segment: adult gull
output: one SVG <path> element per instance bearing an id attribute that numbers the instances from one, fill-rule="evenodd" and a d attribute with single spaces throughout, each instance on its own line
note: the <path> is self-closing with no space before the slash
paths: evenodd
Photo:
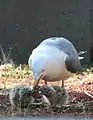
<path id="1" fill-rule="evenodd" d="M 71 76 L 74 73 L 78 72 L 81 68 L 80 60 L 77 52 L 74 46 L 70 41 L 65 38 L 61 37 L 53 37 L 43 40 L 35 49 L 34 48 L 29 58 L 28 63 L 29 66 L 32 70 L 34 76 L 34 80 L 33 87 L 34 89 L 38 84 L 40 80 L 41 79 L 45 80 L 45 82 L 46 84 L 48 80 L 49 82 L 62 80 L 62 88 L 64 85 L 64 80 Z"/>

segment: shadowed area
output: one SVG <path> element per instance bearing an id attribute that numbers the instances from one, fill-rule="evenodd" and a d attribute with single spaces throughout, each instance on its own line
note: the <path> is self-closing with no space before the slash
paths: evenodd
<path id="1" fill-rule="evenodd" d="M 70 117 L 72 118 L 68 117 L 9 117 L 7 118 L 1 118 L 0 120 L 7 120 L 5 119 L 10 120 L 14 120 L 12 119 L 17 120 L 15 119 L 20 120 L 32 120 L 30 119 L 37 120 L 44 120 L 42 119 L 47 120 L 65 120 L 63 119 L 68 120 L 83 120 L 81 119 L 86 120 L 92 120 L 92 118 L 80 117 Z"/>

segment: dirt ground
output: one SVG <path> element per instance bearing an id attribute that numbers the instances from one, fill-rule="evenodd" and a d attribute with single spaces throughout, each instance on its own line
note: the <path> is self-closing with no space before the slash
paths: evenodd
<path id="1" fill-rule="evenodd" d="M 80 75 L 74 76 L 66 80 L 65 81 L 65 88 L 67 91 L 69 95 L 69 101 L 68 105 L 62 107 L 58 107 L 52 106 L 48 108 L 46 106 L 40 105 L 33 105 L 31 106 L 27 109 L 22 109 L 21 111 L 17 109 L 13 110 L 12 109 L 9 100 L 8 95 L 3 91 L 4 93 L 2 94 L 0 94 L 0 116 L 4 116 L 19 115 L 28 115 L 37 116 L 37 115 L 41 116 L 45 115 L 44 116 L 56 115 L 54 116 L 69 115 L 75 115 L 79 116 L 80 115 L 89 116 L 93 116 L 93 99 L 92 95 L 93 91 L 93 77 L 92 73 L 91 75 L 82 74 L 84 75 Z M 26 79 L 20 80 L 10 79 L 2 78 L 4 79 L 0 79 L 0 84 L 3 84 L 3 86 L 12 86 L 12 87 L 18 84 L 32 85 L 33 81 L 34 80 Z M 59 82 L 48 82 L 49 85 L 56 85 L 61 86 L 61 81 L 57 81 Z M 44 85 L 44 81 L 42 80 L 41 80 L 39 85 Z M 1 88 L 1 93 L 2 93 L 2 89 Z"/>

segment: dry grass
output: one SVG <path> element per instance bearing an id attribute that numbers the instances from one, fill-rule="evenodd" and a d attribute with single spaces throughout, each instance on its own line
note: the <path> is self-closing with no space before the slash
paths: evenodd
<path id="1" fill-rule="evenodd" d="M 15 85 L 24 84 L 30 84 L 31 80 L 33 79 L 33 75 L 31 70 L 29 69 L 27 65 L 13 66 L 15 65 L 9 64 L 3 64 L 5 65 L 1 65 L 0 68 L 0 86 L 1 88 L 5 86 L 7 88 L 11 87 Z"/>

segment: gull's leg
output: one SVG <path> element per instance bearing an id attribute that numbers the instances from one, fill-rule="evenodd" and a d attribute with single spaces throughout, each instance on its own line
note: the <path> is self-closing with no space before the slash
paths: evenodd
<path id="1" fill-rule="evenodd" d="M 47 85 L 47 81 L 45 79 L 45 85 Z"/>
<path id="2" fill-rule="evenodd" d="M 64 80 L 62 80 L 62 84 L 61 87 L 64 87 Z"/>

